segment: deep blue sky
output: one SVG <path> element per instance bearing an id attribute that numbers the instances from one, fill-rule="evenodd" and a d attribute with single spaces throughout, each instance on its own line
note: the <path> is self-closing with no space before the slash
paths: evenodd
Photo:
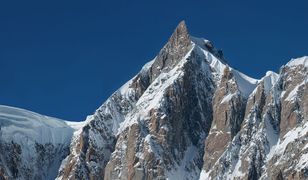
<path id="1" fill-rule="evenodd" d="M 223 49 L 225 56 L 228 60 L 230 65 L 253 77 L 259 78 L 268 70 L 276 71 L 291 58 L 308 54 L 308 1 L 272 1 L 202 0 L 178 1 L 168 0 L 138 1 L 134 0 L 92 1 L 71 0 L 35 1 L 31 0 L 25 1 L 8 0 L 0 2 L 0 104 L 22 107 L 43 114 L 70 120 L 82 120 L 104 102 L 108 96 L 139 71 L 143 64 L 152 59 L 165 43 L 180 20 L 184 19 L 192 35 L 205 38 L 211 40 L 217 48 Z"/>

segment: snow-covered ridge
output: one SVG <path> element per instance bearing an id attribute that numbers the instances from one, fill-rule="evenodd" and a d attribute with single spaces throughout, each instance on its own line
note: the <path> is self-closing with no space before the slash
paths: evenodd
<path id="1" fill-rule="evenodd" d="M 191 41 L 195 44 L 200 47 L 205 47 L 203 46 L 211 41 L 208 40 L 203 38 L 199 38 L 192 36 L 190 36 Z"/>
<path id="2" fill-rule="evenodd" d="M 81 129 L 84 125 L 85 127 L 85 125 L 87 121 L 76 122 L 74 121 L 65 121 L 66 124 L 72 128 L 76 130 L 77 130 Z"/>
<path id="3" fill-rule="evenodd" d="M 198 38 L 191 36 L 192 42 L 194 44 L 200 48 L 205 56 L 210 66 L 220 78 L 223 74 L 225 69 L 228 65 L 220 59 L 213 55 L 204 45 L 211 42 L 203 38 Z M 256 87 L 259 80 L 248 76 L 238 71 L 233 68 L 229 67 L 234 75 L 236 82 L 239 87 L 239 89 L 242 93 L 244 96 L 248 97 L 255 88 Z"/>
<path id="4" fill-rule="evenodd" d="M 240 91 L 242 92 L 244 96 L 248 97 L 253 91 L 256 87 L 259 80 L 252 78 L 236 70 L 232 69 L 232 73 L 233 73 Z"/>
<path id="5" fill-rule="evenodd" d="M 308 56 L 303 56 L 303 57 L 292 59 L 285 65 L 291 67 L 295 66 L 302 65 L 305 67 L 308 67 Z"/>
<path id="6" fill-rule="evenodd" d="M 202 51 L 205 56 L 206 59 L 210 66 L 215 72 L 220 77 L 221 77 L 223 73 L 225 68 L 226 68 L 226 64 L 225 64 L 212 54 L 206 50 L 199 46 L 198 46 Z"/>
<path id="7" fill-rule="evenodd" d="M 64 121 L 59 119 L 46 116 L 23 109 L 1 105 L 0 106 L 0 133 L 1 139 L 7 142 L 13 141 L 22 144 L 31 144 L 36 142 L 42 144 L 48 143 L 57 144 L 66 144 L 70 142 L 74 129 L 70 126 Z"/>

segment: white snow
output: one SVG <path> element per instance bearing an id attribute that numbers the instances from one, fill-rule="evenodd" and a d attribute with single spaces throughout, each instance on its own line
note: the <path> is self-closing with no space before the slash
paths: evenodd
<path id="1" fill-rule="evenodd" d="M 129 87 L 131 85 L 132 81 L 133 78 L 127 82 L 122 86 L 120 87 L 118 91 L 122 94 L 123 94 L 123 95 L 128 93 Z"/>
<path id="2" fill-rule="evenodd" d="M 284 137 L 279 140 L 278 141 L 276 145 L 272 148 L 267 157 L 267 160 L 269 160 L 275 155 L 277 155 L 282 154 L 289 143 L 292 142 L 300 137 L 305 136 L 308 131 L 308 123 L 307 121 L 304 125 L 300 126 L 297 127 L 291 130 L 286 134 L 285 133 Z"/>
<path id="3" fill-rule="evenodd" d="M 153 63 L 155 62 L 156 58 L 156 56 L 154 59 L 148 62 L 142 67 L 141 72 L 144 72 L 150 69 Z"/>
<path id="4" fill-rule="evenodd" d="M 191 41 L 200 47 L 202 47 L 200 48 L 205 47 L 203 46 L 209 42 L 209 40 L 203 38 L 199 38 L 191 36 L 190 35 L 190 39 L 193 40 Z"/>
<path id="5" fill-rule="evenodd" d="M 304 168 L 308 166 L 308 152 L 304 154 L 300 157 L 299 163 L 298 161 L 296 168 L 299 170 L 302 170 L 300 169 Z"/>
<path id="6" fill-rule="evenodd" d="M 298 90 L 301 86 L 305 85 L 303 81 L 302 83 L 296 86 L 288 95 L 285 99 L 286 101 L 290 101 L 290 102 L 294 101 L 297 95 Z"/>
<path id="7" fill-rule="evenodd" d="M 154 154 L 156 158 L 161 160 L 162 159 L 161 155 L 163 150 L 162 149 L 160 145 L 156 143 L 154 139 L 153 140 L 152 135 L 148 134 L 144 139 L 144 143 L 146 144 L 147 150 L 149 152 Z M 141 156 L 143 156 L 142 154 Z"/>
<path id="8" fill-rule="evenodd" d="M 232 73 L 233 73 L 236 80 L 237 86 L 238 84 L 239 89 L 245 97 L 248 97 L 253 91 L 256 87 L 259 80 L 252 78 L 234 69 L 232 69 Z"/>
<path id="9" fill-rule="evenodd" d="M 212 54 L 206 50 L 205 50 L 201 48 L 203 53 L 205 56 L 205 58 L 208 62 L 211 68 L 221 77 L 223 74 L 224 70 L 227 66 L 221 61 Z"/>
<path id="10" fill-rule="evenodd" d="M 224 69 L 228 66 L 220 60 L 218 58 L 208 51 L 207 47 L 205 47 L 205 44 L 209 42 L 209 41 L 203 38 L 199 38 L 193 37 L 191 35 L 192 42 L 195 46 L 200 48 L 201 52 L 205 57 L 210 66 L 214 71 L 214 75 L 215 77 L 215 73 L 220 77 L 221 77 L 224 71 Z"/>
<path id="11" fill-rule="evenodd" d="M 145 137 L 144 142 L 148 144 L 148 152 L 153 152 L 152 144 L 153 144 L 151 139 L 151 135 L 149 134 Z"/>
<path id="12" fill-rule="evenodd" d="M 131 86 L 132 80 L 137 76 L 135 76 L 127 82 L 121 87 L 117 90 L 125 97 L 129 97 L 130 94 L 131 96 L 133 89 L 129 88 L 130 84 Z M 155 62 L 156 56 L 154 59 L 146 63 L 142 68 L 140 72 L 141 73 L 143 73 L 149 70 L 154 62 Z"/>
<path id="13" fill-rule="evenodd" d="M 147 118 L 148 113 L 152 109 L 158 108 L 162 103 L 165 91 L 167 88 L 183 75 L 183 71 L 181 69 L 184 65 L 190 55 L 193 48 L 192 48 L 182 60 L 180 60 L 178 64 L 171 70 L 168 72 L 161 73 L 150 85 L 139 99 L 136 104 L 135 110 L 126 116 L 124 121 L 120 123 L 117 134 L 118 134 L 133 124 L 138 122 L 139 120 L 143 120 Z M 134 113 L 137 112 L 139 113 Z"/>
<path id="14" fill-rule="evenodd" d="M 211 179 L 209 175 L 209 172 L 207 172 L 204 170 L 202 170 L 200 174 L 199 180 L 207 180 Z"/>
<path id="15" fill-rule="evenodd" d="M 85 126 L 86 122 L 87 121 L 74 122 L 76 121 L 65 121 L 66 124 L 72 128 L 76 130 L 78 130 Z"/>
<path id="16" fill-rule="evenodd" d="M 292 59 L 285 65 L 291 67 L 295 66 L 302 65 L 305 67 L 308 67 L 308 56 L 304 56 L 299 58 L 293 59 Z"/>
<path id="17" fill-rule="evenodd" d="M 229 67 L 232 72 L 234 75 L 236 82 L 239 87 L 239 89 L 243 94 L 244 96 L 248 97 L 255 88 L 259 80 L 252 78 L 230 67 Z M 200 44 L 203 41 L 208 41 L 203 39 L 194 38 L 193 43 L 194 43 L 199 46 L 205 56 L 205 58 L 208 62 L 210 66 L 214 71 L 214 77 L 215 75 L 215 71 L 219 78 L 220 79 L 223 74 L 226 67 L 228 67 L 228 66 L 216 57 L 205 49 L 204 50 Z"/>
<path id="18" fill-rule="evenodd" d="M 286 92 L 287 91 L 282 91 L 280 95 L 280 98 L 284 98 L 284 96 Z"/>
<path id="19" fill-rule="evenodd" d="M 189 179 L 197 179 L 199 175 L 200 171 L 195 165 L 191 166 L 191 163 L 193 160 L 198 154 L 198 148 L 197 148 L 194 146 L 189 146 L 186 151 L 185 150 L 184 156 L 179 165 L 177 165 L 170 171 L 166 173 L 167 178 L 165 179 L 170 180 Z"/>
<path id="20" fill-rule="evenodd" d="M 277 143 L 279 139 L 279 134 L 274 130 L 272 125 L 270 121 L 270 118 L 266 117 L 269 115 L 265 114 L 264 117 L 264 126 L 267 140 L 269 144 L 270 149 L 271 149 L 276 146 Z"/>
<path id="21" fill-rule="evenodd" d="M 69 126 L 65 121 L 58 119 L 42 115 L 29 111 L 23 109 L 0 105 L 0 123 L 2 140 L 9 142 L 12 141 L 22 144 L 25 144 L 37 142 L 42 144 L 47 143 L 58 144 L 69 143 L 73 133 L 74 129 Z"/>
<path id="22" fill-rule="evenodd" d="M 164 125 L 159 128 L 166 130 L 164 131 L 169 131 L 169 129 L 167 125 Z"/>
<path id="23" fill-rule="evenodd" d="M 264 84 L 264 88 L 267 95 L 271 89 L 278 80 L 279 75 L 276 73 L 272 71 L 267 71 L 265 77 L 264 77 L 259 81 L 262 81 L 263 79 Z"/>
<path id="24" fill-rule="evenodd" d="M 231 93 L 233 94 L 229 94 L 225 96 L 222 100 L 220 104 L 222 104 L 231 100 L 234 95 L 235 97 L 236 93 Z"/>

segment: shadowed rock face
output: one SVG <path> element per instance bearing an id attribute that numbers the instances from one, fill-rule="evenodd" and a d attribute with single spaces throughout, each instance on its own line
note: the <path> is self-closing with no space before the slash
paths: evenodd
<path id="1" fill-rule="evenodd" d="M 103 179 L 107 180 L 120 179 L 136 180 L 141 179 L 205 179 L 280 179 L 290 178 L 307 179 L 307 169 L 301 160 L 306 157 L 308 152 L 307 121 L 307 65 L 287 66 L 282 68 L 280 74 L 270 73 L 260 80 L 254 80 L 239 73 L 227 65 L 220 51 L 215 49 L 209 41 L 189 36 L 184 20 L 177 27 L 166 44 L 153 61 L 147 63 L 136 76 L 112 95 L 92 116 L 88 117 L 86 125 L 74 135 L 71 145 L 69 156 L 64 160 L 58 174 L 58 179 Z M 290 138 L 292 133 L 297 134 L 295 138 Z M 249 83 L 251 87 L 242 87 Z M 298 132 L 302 128 L 304 135 Z"/>
<path id="2" fill-rule="evenodd" d="M 69 149 L 68 144 L 64 145 L 62 144 L 56 145 L 49 143 L 44 144 L 36 143 L 32 146 L 30 146 L 32 151 L 30 154 L 26 149 L 22 147 L 25 146 L 13 141 L 9 142 L 0 141 L 0 150 L 1 154 L 0 167 L 0 179 L 24 179 L 28 180 L 33 179 L 55 179 L 56 175 L 62 160 L 69 154 Z"/>
<path id="3" fill-rule="evenodd" d="M 184 75 L 176 80 L 166 88 L 161 99 L 162 103 L 159 107 L 150 109 L 147 115 L 137 123 L 128 127 L 120 134 L 116 145 L 116 149 L 111 158 L 105 170 L 106 175 L 104 179 L 154 179 L 158 178 L 165 179 L 168 177 L 168 171 L 182 163 L 182 159 L 186 156 L 186 152 L 193 148 L 196 153 L 186 165 L 186 168 L 192 171 L 192 177 L 197 178 L 202 166 L 203 141 L 208 133 L 212 119 L 211 97 L 213 96 L 213 83 L 210 79 L 204 78 L 206 75 L 201 72 L 199 63 L 203 60 L 193 52 L 185 64 L 181 69 Z"/>

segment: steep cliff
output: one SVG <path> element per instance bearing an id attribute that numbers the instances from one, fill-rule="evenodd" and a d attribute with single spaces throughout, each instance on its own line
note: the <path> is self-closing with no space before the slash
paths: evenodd
<path id="1" fill-rule="evenodd" d="M 220 50 L 215 49 L 210 41 L 189 35 L 185 22 L 181 22 L 175 30 L 166 44 L 154 59 L 145 65 L 139 73 L 111 96 L 94 114 L 88 118 L 86 126 L 74 136 L 70 154 L 64 162 L 59 174 L 58 179 L 76 178 L 81 179 L 220 179 L 251 179 L 285 177 L 291 172 L 302 179 L 306 178 L 305 159 L 300 167 L 287 169 L 292 158 L 287 158 L 278 162 L 277 158 L 289 157 L 295 153 L 297 161 L 306 156 L 306 135 L 298 137 L 302 145 L 296 145 L 288 155 L 283 154 L 284 148 L 280 145 L 284 143 L 287 135 L 300 127 L 305 130 L 307 118 L 307 58 L 293 60 L 281 69 L 280 73 L 269 72 L 260 80 L 250 78 L 227 64 Z M 294 142 L 299 140 L 289 139 L 287 143 Z"/>
<path id="2" fill-rule="evenodd" d="M 63 179 L 124 180 L 167 179 L 172 180 L 181 179 L 186 180 L 207 179 L 308 179 L 308 57 L 293 59 L 280 69 L 279 73 L 268 71 L 262 79 L 254 79 L 242 73 L 228 64 L 221 50 L 216 49 L 210 41 L 191 36 L 184 21 L 178 25 L 166 44 L 154 59 L 146 64 L 140 72 L 115 92 L 91 115 L 82 123 L 67 122 L 19 109 L 0 106 L 0 151 L 0 179 Z"/>

